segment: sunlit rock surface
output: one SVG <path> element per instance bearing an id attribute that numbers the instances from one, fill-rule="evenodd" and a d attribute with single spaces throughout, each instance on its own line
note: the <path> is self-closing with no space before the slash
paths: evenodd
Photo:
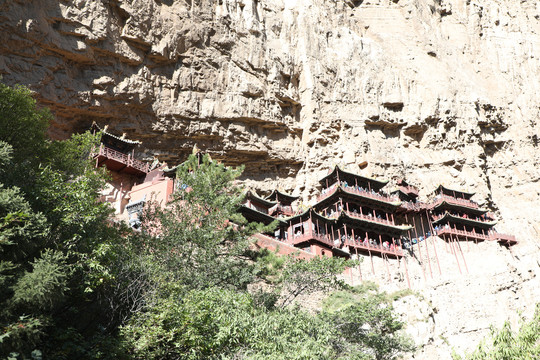
<path id="1" fill-rule="evenodd" d="M 424 197 L 440 184 L 477 193 L 473 199 L 494 211 L 499 218 L 498 230 L 515 234 L 521 242 L 510 251 L 492 244 L 476 245 L 465 254 L 470 273 L 458 273 L 457 263 L 446 266 L 442 276 L 436 269 L 433 279 L 423 280 L 421 267 L 410 266 L 410 276 L 436 310 L 429 317 L 433 323 L 416 329 L 424 347 L 418 358 L 449 357 L 449 344 L 468 349 L 484 335 L 489 324 L 499 325 L 518 309 L 531 314 L 533 305 L 540 297 L 539 265 L 540 171 L 539 128 L 540 96 L 540 3 L 534 1 L 396 0 L 377 1 L 275 0 L 43 0 L 13 0 L 0 2 L 0 73 L 7 84 L 25 84 L 35 91 L 41 105 L 49 106 L 56 117 L 50 133 L 59 139 L 88 128 L 92 122 L 110 125 L 110 131 L 143 141 L 145 159 L 156 157 L 173 163 L 182 160 L 195 144 L 216 159 L 233 165 L 246 164 L 245 183 L 263 190 L 276 187 L 302 196 L 306 204 L 315 197 L 317 180 L 336 164 L 358 173 L 361 160 L 370 162 L 363 174 L 394 179 L 401 176 L 420 188 Z M 441 252 L 442 261 L 451 264 L 453 254 Z M 394 279 L 393 285 L 406 286 L 403 279 Z M 383 274 L 378 282 L 392 284 Z"/>

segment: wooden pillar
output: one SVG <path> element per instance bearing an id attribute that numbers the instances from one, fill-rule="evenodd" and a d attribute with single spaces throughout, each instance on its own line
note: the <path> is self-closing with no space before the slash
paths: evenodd
<path id="1" fill-rule="evenodd" d="M 361 263 L 360 259 L 358 255 L 358 248 L 355 247 L 355 251 L 357 256 L 358 263 L 358 267 L 360 280 L 361 282 L 363 281 L 362 276 L 361 267 Z"/>
<path id="2" fill-rule="evenodd" d="M 424 233 L 426 253 L 427 254 L 428 264 L 430 272 L 431 278 L 433 279 L 432 269 L 431 264 L 429 252 L 428 244 L 426 236 L 427 235 L 425 229 L 423 222 L 422 216 L 420 214 L 420 220 L 422 228 L 423 233 Z"/>
<path id="3" fill-rule="evenodd" d="M 426 217 L 432 236 L 435 235 L 434 227 L 433 227 L 430 216 L 427 210 L 426 211 Z M 433 240 L 433 243 L 432 243 L 438 267 L 439 273 L 441 275 L 442 275 L 442 271 L 441 270 L 437 252 L 436 247 L 435 240 Z"/>
<path id="4" fill-rule="evenodd" d="M 385 262 L 387 270 L 388 278 L 389 283 L 391 281 L 391 277 L 389 268 L 389 264 L 388 255 L 384 253 L 383 254 L 383 261 Z"/>
<path id="5" fill-rule="evenodd" d="M 309 213 L 309 227 L 311 231 L 311 235 L 312 237 L 315 233 L 315 231 L 312 231 L 316 229 L 313 229 L 313 217 L 311 215 L 311 210 Z"/>
<path id="6" fill-rule="evenodd" d="M 458 267 L 460 274 L 462 274 L 461 267 L 459 263 L 457 252 L 457 249 L 453 249 L 454 255 L 455 255 Z M 454 248 L 454 240 L 451 234 L 450 236 L 450 242 L 452 246 L 452 248 Z"/>
<path id="7" fill-rule="evenodd" d="M 419 259 L 421 266 L 424 278 L 426 281 L 426 275 L 424 265 L 422 262 L 422 257 L 420 240 L 419 242 L 418 237 L 417 226 L 415 216 L 414 212 L 412 216 L 413 223 L 413 227 L 418 246 L 419 255 Z M 411 240 L 411 246 L 413 246 L 412 239 Z"/>
<path id="8" fill-rule="evenodd" d="M 467 273 L 469 273 L 467 263 L 466 265 L 466 261 L 462 250 L 460 244 L 459 240 L 456 236 L 456 243 L 459 250 L 461 254 L 462 258 L 463 259 L 465 268 Z"/>
<path id="9" fill-rule="evenodd" d="M 370 250 L 368 248 L 368 252 L 370 257 L 372 269 L 372 273 L 375 277 L 375 275 L 373 260 L 372 255 Z M 368 243 L 369 245 L 369 240 Z"/>
<path id="10" fill-rule="evenodd" d="M 405 257 L 404 256 L 401 260 L 403 261 L 405 269 L 407 281 L 408 286 L 409 290 L 411 287 L 410 280 L 408 272 L 407 262 Z"/>

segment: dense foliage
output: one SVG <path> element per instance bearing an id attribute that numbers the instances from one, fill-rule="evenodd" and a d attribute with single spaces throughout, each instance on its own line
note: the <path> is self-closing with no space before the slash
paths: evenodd
<path id="1" fill-rule="evenodd" d="M 134 357 L 145 359 L 387 359 L 411 348 L 409 343 L 398 334 L 403 325 L 393 317 L 390 304 L 383 297 L 366 292 L 354 295 L 346 305 L 339 309 L 333 308 L 313 314 L 295 304 L 297 300 L 315 292 L 326 292 L 337 289 L 352 291 L 338 278 L 344 269 L 354 263 L 338 258 L 320 258 L 309 261 L 290 258 L 281 261 L 271 252 L 252 253 L 249 249 L 249 235 L 271 229 L 258 224 L 248 224 L 237 212 L 242 196 L 240 190 L 231 184 L 241 172 L 211 161 L 208 156 L 203 156 L 201 164 L 195 155 L 178 168 L 179 189 L 172 204 L 163 210 L 157 206 L 149 207 L 143 219 L 142 246 L 137 250 L 142 263 L 152 263 L 156 270 L 152 282 L 156 287 L 144 291 L 147 295 L 141 308 L 121 330 Z M 248 292 L 249 284 L 266 284 Z"/>
<path id="2" fill-rule="evenodd" d="M 97 311 L 102 307 L 96 291 L 101 273 L 93 271 L 94 253 L 104 244 L 119 240 L 119 231 L 107 224 L 111 209 L 98 201 L 98 193 L 105 183 L 104 174 L 95 170 L 89 160 L 89 151 L 97 139 L 89 134 L 73 136 L 70 140 L 60 142 L 47 140 L 46 132 L 51 115 L 45 110 L 37 110 L 29 91 L 22 87 L 10 88 L 0 83 L 0 345 L 0 356 L 39 357 L 42 353 L 49 358 L 65 358 L 82 357 L 99 352 L 109 315 L 106 311 Z"/>
<path id="3" fill-rule="evenodd" d="M 536 360 L 540 359 L 540 304 L 538 304 L 533 317 L 530 321 L 523 323 L 517 332 L 512 331 L 509 323 L 507 321 L 500 330 L 492 329 L 489 338 L 483 341 L 474 352 L 465 356 L 466 360 L 513 360 L 517 359 L 524 360 Z M 463 358 L 455 354 L 452 357 L 457 360 L 461 360 Z"/>
<path id="4" fill-rule="evenodd" d="M 173 200 L 165 209 L 150 203 L 143 214 L 141 231 L 135 232 L 110 221 L 110 207 L 97 201 L 99 192 L 105 183 L 104 172 L 95 170 L 87 157 L 97 138 L 89 134 L 77 135 L 66 141 L 49 141 L 45 133 L 50 115 L 46 110 L 37 110 L 28 90 L 21 87 L 11 88 L 0 85 L 0 357 L 73 359 L 102 358 L 173 359 L 390 359 L 410 348 L 410 344 L 399 335 L 402 324 L 395 319 L 389 302 L 375 291 L 361 291 L 350 288 L 338 279 L 344 269 L 354 264 L 338 258 L 325 258 L 309 261 L 279 257 L 268 251 L 257 252 L 250 248 L 250 237 L 253 233 L 272 229 L 259 224 L 249 224 L 237 212 L 243 193 L 233 183 L 242 171 L 226 167 L 205 157 L 192 156 L 177 169 L 178 188 Z M 328 293 L 335 290 L 341 291 L 329 298 L 321 310 L 310 312 L 298 305 L 312 293 Z"/>

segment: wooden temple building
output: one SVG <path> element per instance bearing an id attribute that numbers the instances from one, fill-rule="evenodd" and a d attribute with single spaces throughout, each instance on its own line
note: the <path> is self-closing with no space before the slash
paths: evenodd
<path id="1" fill-rule="evenodd" d="M 256 221 L 268 224 L 278 219 L 277 230 L 272 234 L 267 234 L 277 240 L 316 255 L 326 256 L 356 257 L 364 255 L 398 259 L 405 256 L 405 250 L 436 235 L 448 242 L 492 240 L 508 246 L 518 243 L 514 236 L 499 233 L 494 230 L 495 220 L 490 213 L 471 200 L 473 194 L 449 189 L 441 185 L 434 192 L 430 201 L 426 202 L 419 201 L 419 190 L 402 179 L 396 180 L 396 189 L 388 193 L 383 191 L 389 181 L 366 177 L 345 171 L 337 166 L 320 180 L 321 192 L 314 204 L 304 211 L 294 211 L 293 203 L 297 198 L 275 190 L 265 198 L 260 197 L 251 192 L 246 193 L 246 199 L 241 211 L 248 221 Z"/>
<path id="2" fill-rule="evenodd" d="M 140 226 L 139 216 L 146 202 L 150 200 L 155 201 L 164 206 L 168 202 L 174 186 L 174 180 L 164 172 L 165 166 L 157 162 L 151 163 L 137 159 L 136 151 L 141 142 L 128 139 L 124 136 L 117 136 L 109 132 L 106 127 L 102 130 L 95 122 L 92 126 L 92 132 L 101 134 L 99 148 L 94 149 L 92 156 L 96 162 L 96 167 L 105 166 L 111 174 L 111 180 L 102 192 L 102 200 L 111 203 L 115 210 L 115 215 L 118 220 L 127 221 L 134 229 Z"/>
<path id="3" fill-rule="evenodd" d="M 394 190 L 385 191 L 390 182 L 351 173 L 336 166 L 319 181 L 321 192 L 310 207 L 300 209 L 294 204 L 299 198 L 277 190 L 262 198 L 252 191 L 247 192 L 243 203 L 239 210 L 247 221 L 267 224 L 276 223 L 276 228 L 269 234 L 257 234 L 256 239 L 262 247 L 283 248 L 282 253 L 292 254 L 297 249 L 301 251 L 300 257 L 333 256 L 349 258 L 370 257 L 373 272 L 373 257 L 381 258 L 388 264 L 388 259 L 400 260 L 408 255 L 415 256 L 414 251 L 427 253 L 427 262 L 430 258 L 428 240 L 436 235 L 452 248 L 457 256 L 460 241 L 495 241 L 507 247 L 517 244 L 515 236 L 498 233 L 494 227 L 496 223 L 494 216 L 471 199 L 475 194 L 439 186 L 427 201 L 419 201 L 419 189 L 402 179 L 396 180 Z M 177 167 L 169 168 L 155 161 L 152 165 L 136 158 L 136 150 L 140 142 L 117 136 L 94 125 L 93 129 L 101 133 L 100 147 L 92 153 L 97 167 L 104 166 L 111 172 L 112 180 L 103 193 L 103 199 L 113 204 L 118 219 L 128 221 L 135 229 L 140 225 L 139 216 L 147 201 L 156 201 L 162 206 L 166 206 L 175 190 L 185 186 L 175 177 Z M 198 149 L 193 149 L 201 162 L 202 154 Z M 436 246 L 430 241 L 432 250 L 437 258 Z M 365 167 L 368 163 L 362 163 L 359 168 Z"/>
<path id="4" fill-rule="evenodd" d="M 315 204 L 304 211 L 291 216 L 296 198 L 274 190 L 265 200 L 256 196 L 251 192 L 247 193 L 245 202 L 241 211 L 248 220 L 262 222 L 268 225 L 274 218 L 279 220 L 278 227 L 273 236 L 278 240 L 295 246 L 307 252 L 322 256 L 356 257 L 362 255 L 398 258 L 404 256 L 402 248 L 402 239 L 411 228 L 409 225 L 396 222 L 395 214 L 401 203 L 398 197 L 384 193 L 382 189 L 388 182 L 362 176 L 345 171 L 336 166 L 329 174 L 320 180 L 322 191 Z"/>
<path id="5" fill-rule="evenodd" d="M 138 141 L 126 139 L 125 136 L 119 137 L 108 132 L 106 128 L 102 130 L 94 123 L 91 130 L 95 133 L 101 133 L 100 145 L 99 149 L 96 149 L 93 156 L 96 161 L 96 167 L 104 166 L 112 172 L 119 173 L 125 173 L 139 177 L 143 177 L 150 171 L 150 164 L 146 162 L 136 159 L 135 154 L 135 150 L 141 143 Z"/>
<path id="6" fill-rule="evenodd" d="M 435 196 L 430 205 L 431 220 L 435 234 L 444 239 L 451 238 L 467 241 L 495 241 L 508 246 L 518 243 L 514 236 L 499 233 L 493 228 L 496 223 L 493 215 L 486 209 L 481 208 L 477 203 L 471 200 L 474 193 L 468 193 L 463 191 L 453 190 L 441 185 L 434 192 Z"/>

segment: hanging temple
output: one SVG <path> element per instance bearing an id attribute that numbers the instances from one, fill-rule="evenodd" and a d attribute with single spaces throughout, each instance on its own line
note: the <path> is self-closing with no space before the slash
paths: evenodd
<path id="1" fill-rule="evenodd" d="M 258 246 L 277 250 L 281 253 L 292 253 L 305 258 L 317 256 L 335 256 L 354 259 L 365 255 L 399 260 L 411 252 L 416 244 L 420 245 L 432 236 L 436 236 L 457 248 L 462 241 L 479 242 L 494 241 L 508 248 L 518 242 L 513 235 L 496 232 L 494 215 L 471 199 L 474 194 L 445 187 L 441 185 L 433 191 L 428 202 L 419 201 L 417 188 L 400 179 L 392 191 L 384 191 L 389 182 L 352 173 L 335 166 L 319 183 L 321 188 L 320 194 L 312 205 L 301 210 L 295 204 L 299 198 L 274 189 L 268 196 L 262 197 L 251 191 L 247 192 L 243 203 L 239 210 L 247 220 L 267 224 L 278 222 L 273 233 L 255 235 Z M 156 161 L 152 164 L 135 159 L 135 150 L 140 143 L 110 133 L 94 124 L 93 129 L 101 133 L 100 147 L 92 153 L 97 167 L 104 166 L 111 172 L 112 180 L 103 194 L 104 200 L 112 203 L 119 218 L 128 221 L 133 228 L 140 227 L 139 216 L 146 201 L 152 199 L 165 207 L 175 189 L 181 186 L 180 179 L 176 179 L 176 168 L 170 168 Z M 203 153 L 194 149 L 200 160 Z"/>

